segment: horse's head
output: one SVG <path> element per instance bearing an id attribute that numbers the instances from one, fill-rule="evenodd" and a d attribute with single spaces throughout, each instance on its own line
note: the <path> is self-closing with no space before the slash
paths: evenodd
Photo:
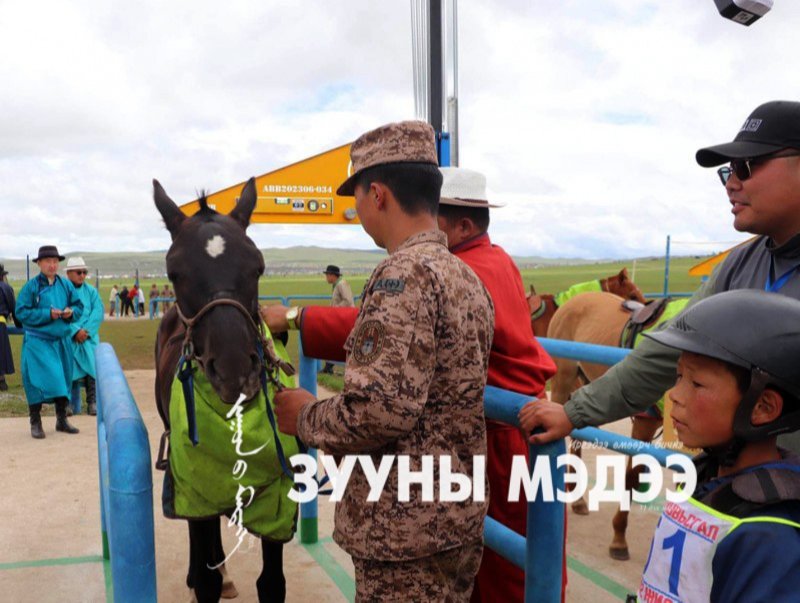
<path id="1" fill-rule="evenodd" d="M 253 326 L 258 323 L 258 281 L 264 270 L 263 256 L 246 233 L 256 202 L 255 180 L 251 178 L 244 187 L 236 206 L 229 215 L 220 214 L 209 207 L 204 196 L 200 197 L 200 211 L 188 218 L 169 197 L 159 183 L 154 179 L 154 201 L 172 237 L 172 244 L 166 255 L 167 272 L 174 289 L 178 309 L 190 331 L 190 341 L 195 356 L 211 384 L 224 402 L 234 404 L 242 392 L 250 400 L 260 388 L 259 373 L 261 364 L 257 348 L 257 334 Z"/>
<path id="2" fill-rule="evenodd" d="M 606 285 L 604 289 L 625 299 L 635 300 L 641 303 L 646 303 L 646 299 L 636 284 L 630 279 L 626 268 L 623 268 L 618 274 L 605 279 Z"/>

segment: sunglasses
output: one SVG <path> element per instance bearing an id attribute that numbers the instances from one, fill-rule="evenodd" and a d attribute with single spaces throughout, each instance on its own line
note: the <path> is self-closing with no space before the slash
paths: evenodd
<path id="1" fill-rule="evenodd" d="M 723 166 L 717 170 L 718 175 L 724 187 L 733 174 L 742 182 L 748 179 L 752 176 L 752 167 L 764 163 L 773 159 L 797 156 L 800 156 L 800 151 L 793 150 L 789 152 L 781 151 L 777 153 L 761 157 L 749 159 L 733 159 L 728 166 Z"/>
<path id="2" fill-rule="evenodd" d="M 88 275 L 88 270 L 75 270 L 72 272 L 74 272 L 79 275 Z"/>

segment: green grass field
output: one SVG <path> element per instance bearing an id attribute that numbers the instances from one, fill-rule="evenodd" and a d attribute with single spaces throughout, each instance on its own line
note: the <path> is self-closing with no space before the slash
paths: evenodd
<path id="1" fill-rule="evenodd" d="M 100 330 L 100 339 L 113 345 L 123 369 L 154 369 L 153 350 L 159 320 L 140 319 L 136 320 L 105 321 Z M 633 261 L 619 262 L 570 266 L 553 266 L 522 270 L 526 291 L 532 283 L 538 292 L 558 292 L 578 282 L 605 277 L 616 273 L 625 266 L 633 277 Z M 296 305 L 327 305 L 326 299 L 330 295 L 330 287 L 321 275 L 304 275 L 302 276 L 266 277 L 261 279 L 259 290 L 262 296 L 318 295 L 326 298 L 316 301 L 297 301 Z M 9 391 L 0 395 L 0 416 L 27 415 L 19 368 L 22 337 L 12 335 L 11 342 L 18 373 L 8 376 Z M 634 280 L 645 293 L 657 293 L 663 291 L 664 273 L 664 260 L 637 260 Z M 670 269 L 670 292 L 689 292 L 699 287 L 700 279 L 688 276 L 688 269 L 702 260 L 695 258 L 672 258 Z M 341 376 L 320 376 L 319 383 L 333 390 L 340 390 L 342 386 Z M 355 295 L 360 293 L 366 282 L 368 274 L 347 276 Z M 297 338 L 294 334 L 289 341 L 288 351 L 295 364 L 298 356 Z M 102 300 L 107 300 L 112 282 L 101 281 L 100 295 Z M 162 289 L 164 281 L 142 280 L 146 292 L 154 281 Z M 12 285 L 18 292 L 23 283 L 12 281 Z"/>

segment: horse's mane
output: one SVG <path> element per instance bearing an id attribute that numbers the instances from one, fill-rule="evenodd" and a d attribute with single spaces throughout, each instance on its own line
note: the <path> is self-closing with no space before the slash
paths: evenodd
<path id="1" fill-rule="evenodd" d="M 198 201 L 200 208 L 196 215 L 209 219 L 218 213 L 213 209 L 208 206 L 207 191 L 203 189 L 201 189 L 198 194 Z"/>

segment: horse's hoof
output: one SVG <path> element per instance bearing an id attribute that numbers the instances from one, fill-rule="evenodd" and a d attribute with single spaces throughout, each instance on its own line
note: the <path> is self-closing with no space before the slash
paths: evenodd
<path id="1" fill-rule="evenodd" d="M 232 580 L 227 581 L 223 582 L 221 594 L 221 598 L 226 599 L 232 599 L 238 597 L 238 591 L 235 586 Z"/>
<path id="2" fill-rule="evenodd" d="M 575 514 L 580 515 L 589 515 L 589 511 L 588 507 L 586 503 L 583 499 L 579 499 L 572 504 L 572 509 Z"/>
<path id="3" fill-rule="evenodd" d="M 609 554 L 612 559 L 619 561 L 628 561 L 630 558 L 628 547 L 619 548 L 611 546 L 609 549 Z"/>

